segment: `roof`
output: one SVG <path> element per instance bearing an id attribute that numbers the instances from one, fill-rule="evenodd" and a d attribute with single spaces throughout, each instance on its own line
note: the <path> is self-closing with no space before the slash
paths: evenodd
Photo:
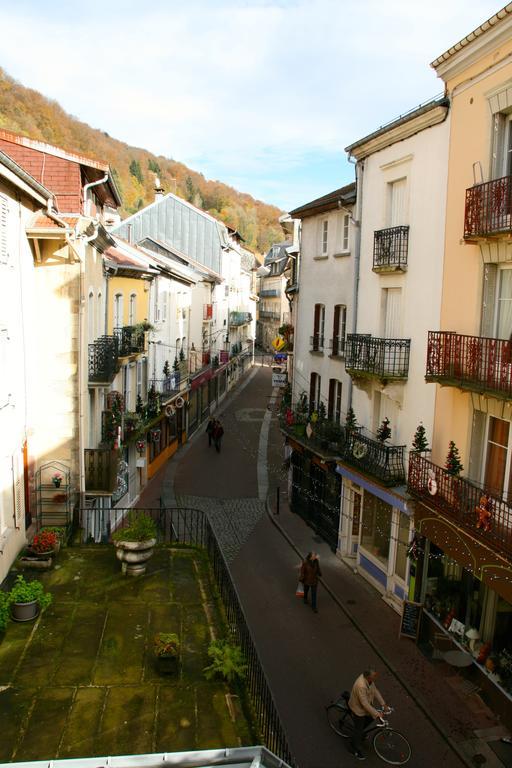
<path id="1" fill-rule="evenodd" d="M 221 273 L 222 250 L 229 245 L 227 228 L 211 216 L 171 192 L 114 226 L 110 231 L 129 242 L 137 244 L 149 239 L 191 264 L 201 266 L 218 277 Z"/>
<path id="2" fill-rule="evenodd" d="M 53 198 L 53 193 L 41 184 L 31 175 L 10 157 L 0 150 L 0 174 L 12 182 L 39 201 L 43 200 L 47 201 Z"/>
<path id="3" fill-rule="evenodd" d="M 280 243 L 276 243 L 271 246 L 265 257 L 264 264 L 265 266 L 269 266 L 273 264 L 279 264 L 278 268 L 279 270 L 277 274 L 282 274 L 286 268 L 289 259 L 288 248 L 293 245 L 291 241 L 285 241 Z"/>
<path id="4" fill-rule="evenodd" d="M 421 104 L 380 127 L 375 131 L 346 147 L 345 151 L 350 155 L 354 155 L 359 159 L 388 145 L 394 141 L 402 140 L 426 128 L 443 121 L 446 117 L 451 102 L 443 93 Z M 353 151 L 364 147 L 368 144 L 366 152 L 355 152 Z M 388 140 L 380 143 L 377 139 L 388 136 Z M 410 130 L 400 130 L 410 124 Z M 391 134 L 391 142 L 389 136 Z"/>
<path id="5" fill-rule="evenodd" d="M 353 182 L 349 184 L 301 206 L 291 211 L 289 215 L 295 218 L 303 218 L 321 213 L 329 210 L 336 209 L 341 205 L 351 205 L 355 203 L 356 197 L 356 184 Z"/>
<path id="6" fill-rule="evenodd" d="M 432 68 L 437 68 L 441 64 L 445 62 L 453 56 L 471 43 L 476 39 L 487 33 L 503 19 L 512 14 L 512 3 L 509 3 L 470 33 L 435 59 L 431 64 Z"/>

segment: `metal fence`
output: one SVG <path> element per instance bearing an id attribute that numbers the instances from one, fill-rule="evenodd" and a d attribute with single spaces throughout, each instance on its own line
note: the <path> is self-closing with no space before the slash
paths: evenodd
<path id="1" fill-rule="evenodd" d="M 346 368 L 351 375 L 364 374 L 383 378 L 406 379 L 408 375 L 411 339 L 393 339 L 373 337 L 369 334 L 348 334 L 346 338 L 345 356 L 346 360 Z"/>
<path id="2" fill-rule="evenodd" d="M 265 745 L 286 763 L 295 766 L 268 682 L 251 635 L 238 593 L 220 546 L 206 514 L 200 510 L 189 508 L 113 509 L 86 508 L 79 510 L 84 542 L 109 543 L 113 532 L 128 526 L 130 512 L 143 511 L 153 518 L 157 526 L 158 543 L 173 544 L 186 544 L 205 549 L 209 558 L 214 581 L 225 609 L 229 635 L 242 648 L 247 666 L 246 684 L 256 717 Z"/>
<path id="3" fill-rule="evenodd" d="M 377 271 L 380 270 L 405 270 L 407 266 L 408 250 L 409 226 L 398 226 L 380 230 L 374 232 L 373 269 Z"/>
<path id="4" fill-rule="evenodd" d="M 483 236 L 495 233 L 512 231 L 512 176 L 507 176 L 476 185 L 466 190 L 464 232 L 464 238 Z"/>

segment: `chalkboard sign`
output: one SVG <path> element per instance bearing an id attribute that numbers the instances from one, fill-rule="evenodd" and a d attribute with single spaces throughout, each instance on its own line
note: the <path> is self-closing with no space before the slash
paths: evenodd
<path id="1" fill-rule="evenodd" d="M 400 626 L 399 637 L 403 636 L 411 638 L 417 641 L 419 633 L 423 604 L 415 602 L 404 600 Z"/>

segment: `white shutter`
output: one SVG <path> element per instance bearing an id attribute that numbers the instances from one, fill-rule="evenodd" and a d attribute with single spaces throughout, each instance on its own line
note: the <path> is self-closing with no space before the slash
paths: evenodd
<path id="1" fill-rule="evenodd" d="M 13 454 L 12 459 L 13 492 L 14 525 L 16 529 L 21 529 L 23 524 L 24 514 L 23 481 L 20 470 L 21 468 L 21 462 L 18 454 Z"/>
<path id="2" fill-rule="evenodd" d="M 390 227 L 394 227 L 408 224 L 407 201 L 407 179 L 401 179 L 391 184 L 390 217 Z"/>
<path id="3" fill-rule="evenodd" d="M 484 276 L 482 298 L 481 327 L 480 332 L 480 336 L 494 338 L 494 327 L 495 307 L 497 284 L 497 264 L 484 264 Z"/>
<path id="4" fill-rule="evenodd" d="M 8 200 L 4 196 L 0 195 L 0 264 L 4 265 L 8 263 L 9 253 L 8 255 L 7 238 L 7 230 L 8 208 Z"/>
<path id="5" fill-rule="evenodd" d="M 482 466 L 484 443 L 486 423 L 486 414 L 476 409 L 473 414 L 473 420 L 469 461 L 468 478 L 475 483 L 481 483 Z"/>
<path id="6" fill-rule="evenodd" d="M 401 288 L 390 288 L 386 289 L 386 307 L 385 320 L 384 337 L 388 339 L 395 339 L 400 338 L 401 318 Z"/>

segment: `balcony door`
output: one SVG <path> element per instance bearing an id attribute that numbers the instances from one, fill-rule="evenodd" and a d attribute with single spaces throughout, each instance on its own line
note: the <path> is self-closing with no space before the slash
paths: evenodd
<path id="1" fill-rule="evenodd" d="M 498 299 L 496 303 L 495 337 L 501 339 L 509 339 L 512 334 L 512 268 L 503 268 L 499 270 L 499 284 Z"/>
<path id="2" fill-rule="evenodd" d="M 383 288 L 384 321 L 383 325 L 384 329 L 384 338 L 389 339 L 396 339 L 401 337 L 401 307 L 402 293 L 401 288 Z"/>
<path id="3" fill-rule="evenodd" d="M 512 433 L 509 422 L 489 415 L 487 426 L 487 432 L 485 446 L 484 476 L 483 480 L 485 488 L 494 496 L 508 500 L 512 498 L 512 473 L 511 469 L 512 455 L 511 441 Z"/>
<path id="4" fill-rule="evenodd" d="M 396 227 L 408 224 L 408 215 L 407 210 L 408 206 L 407 195 L 407 179 L 403 178 L 389 184 L 389 200 L 388 227 Z"/>
<path id="5" fill-rule="evenodd" d="M 124 307 L 123 294 L 119 293 L 114 296 L 113 328 L 119 328 L 123 326 L 124 312 Z"/>

